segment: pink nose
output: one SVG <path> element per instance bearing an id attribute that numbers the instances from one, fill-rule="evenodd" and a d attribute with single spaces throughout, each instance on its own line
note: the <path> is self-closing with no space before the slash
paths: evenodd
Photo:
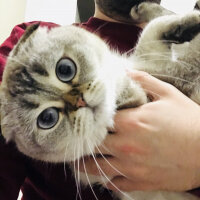
<path id="1" fill-rule="evenodd" d="M 81 98 L 83 97 L 79 97 L 78 102 L 77 100 L 76 106 L 77 108 L 84 107 L 86 106 L 86 102 Z"/>

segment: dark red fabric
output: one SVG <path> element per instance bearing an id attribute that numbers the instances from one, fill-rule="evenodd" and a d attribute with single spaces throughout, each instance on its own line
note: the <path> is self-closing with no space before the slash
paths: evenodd
<path id="1" fill-rule="evenodd" d="M 46 163 L 33 160 L 25 156 L 18 152 L 14 144 L 10 143 L 7 145 L 0 133 L 0 200 L 16 200 L 20 189 L 21 188 L 23 192 L 23 200 L 71 200 L 80 199 L 77 195 L 77 190 L 74 178 L 68 166 L 66 166 L 62 163 L 58 164 Z M 102 38 L 109 44 L 111 48 L 124 53 L 128 51 L 134 47 L 141 31 L 141 29 L 130 25 L 108 22 L 95 18 L 90 18 L 87 23 L 77 24 L 75 25 L 86 29 L 98 35 Z M 10 36 L 0 47 L 0 80 L 2 79 L 2 75 L 6 61 L 6 57 L 23 34 L 26 28 L 32 24 L 39 22 L 22 23 L 14 28 Z M 94 189 L 99 200 L 109 200 L 113 199 L 109 191 L 96 186 Z M 82 200 L 96 200 L 90 188 L 81 188 Z M 57 24 L 41 22 L 40 26 L 47 26 L 51 28 L 58 26 Z M 198 189 L 194 191 L 198 193 Z"/>
<path id="2" fill-rule="evenodd" d="M 141 28 L 140 28 L 136 26 L 132 26 L 120 23 L 110 22 L 104 21 L 97 18 L 91 17 L 88 22 L 80 25 L 79 26 L 84 28 L 98 35 L 106 41 L 109 46 L 113 49 L 118 51 L 122 53 L 124 53 L 130 50 L 135 46 L 139 36 L 141 32 Z"/>

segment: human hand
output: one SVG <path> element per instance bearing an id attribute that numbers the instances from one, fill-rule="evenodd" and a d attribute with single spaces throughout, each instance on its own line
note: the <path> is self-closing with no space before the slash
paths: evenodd
<path id="1" fill-rule="evenodd" d="M 103 158 L 97 158 L 98 164 L 106 175 L 112 178 L 112 183 L 107 184 L 108 189 L 116 190 L 116 187 L 124 191 L 143 190 L 164 190 L 181 191 L 188 190 L 200 186 L 200 159 L 198 155 L 200 151 L 200 107 L 172 86 L 153 77 L 143 72 L 130 73 L 134 80 L 138 81 L 152 98 L 152 102 L 146 104 L 136 108 L 123 110 L 118 112 L 115 117 L 115 134 L 108 135 L 104 143 L 95 153 L 99 153 L 99 149 L 104 154 L 110 155 L 113 157 L 107 157 L 107 161 Z M 93 159 L 89 159 L 85 161 L 87 172 L 95 175 L 99 175 L 99 171 Z M 84 172 L 83 165 L 80 165 L 81 170 Z"/>

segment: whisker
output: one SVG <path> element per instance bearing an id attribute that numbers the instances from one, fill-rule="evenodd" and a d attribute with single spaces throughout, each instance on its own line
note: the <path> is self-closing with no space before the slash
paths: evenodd
<path id="1" fill-rule="evenodd" d="M 187 70 L 188 67 L 194 67 L 193 65 L 187 62 L 180 60 L 173 61 L 168 59 L 170 58 L 166 56 L 162 56 L 158 54 L 156 58 L 146 59 L 146 58 L 142 60 L 141 58 L 140 62 L 142 63 L 143 62 L 158 61 L 165 61 L 174 63 L 174 62 L 178 63 L 182 65 L 181 67 L 184 68 L 184 66 Z M 144 57 L 142 56 L 142 54 L 140 58 Z M 151 56 L 153 55 L 148 55 Z M 162 57 L 164 58 L 161 58 Z"/>
<path id="2" fill-rule="evenodd" d="M 77 147 L 77 153 L 76 158 L 78 158 L 77 163 L 78 161 L 77 165 L 78 163 L 77 167 L 77 171 L 78 175 L 77 173 L 78 178 L 78 182 L 79 194 L 81 195 L 79 195 L 81 200 L 82 200 L 81 193 L 81 188 L 80 173 L 80 169 L 79 171 L 80 167 L 80 158 L 79 160 L 80 154 L 79 156 L 80 148 L 78 147 L 81 147 L 81 145 L 80 146 L 78 142 L 77 144 L 78 148 Z M 80 144 L 82 144 L 82 142 L 80 142 Z M 82 155 L 81 156 L 82 158 Z"/>
<path id="3" fill-rule="evenodd" d="M 133 47 L 133 48 L 121 55 L 124 56 L 128 56 L 126 57 L 135 56 L 137 58 L 139 58 L 149 56 L 156 56 L 165 57 L 169 58 L 169 57 L 171 54 L 171 52 L 164 52 L 160 53 L 154 52 L 144 53 L 140 55 L 134 55 L 134 51 L 136 50 L 136 47 Z M 133 52 L 132 53 L 132 54 L 129 53 Z"/>
<path id="4" fill-rule="evenodd" d="M 96 200 L 98 200 L 98 199 L 94 191 L 90 182 L 90 181 L 87 171 L 85 163 L 84 156 L 83 156 L 82 160 L 83 158 L 83 165 L 85 173 L 89 186 L 90 187 L 93 194 Z M 83 150 L 83 149 L 82 148 L 82 150 Z M 83 152 L 82 151 L 82 153 L 83 153 Z"/>
<path id="5" fill-rule="evenodd" d="M 164 77 L 173 79 L 188 83 L 188 84 L 195 85 L 195 83 L 191 81 L 186 80 L 178 77 L 167 75 L 161 74 L 151 73 L 151 75 L 156 76 Z"/>
<path id="6" fill-rule="evenodd" d="M 110 165 L 112 169 L 113 169 L 121 175 L 127 178 L 129 178 L 121 172 L 108 161 L 108 160 L 102 153 L 98 147 L 97 145 L 96 148 L 105 161 Z"/>
<path id="7" fill-rule="evenodd" d="M 154 56 L 163 57 L 169 59 L 169 56 L 171 56 L 171 52 L 167 53 L 169 52 L 155 53 L 157 52 L 150 52 L 148 53 L 144 53 L 140 55 L 136 55 L 136 58 L 141 58 L 149 56 Z"/>
<path id="8" fill-rule="evenodd" d="M 97 167 L 101 180 L 104 185 L 106 185 L 106 182 L 104 178 L 103 179 L 103 175 L 99 168 Z M 96 159 L 94 154 L 90 149 L 90 152 L 94 161 L 96 162 Z M 97 146 L 96 144 L 95 146 Z"/>
<path id="9" fill-rule="evenodd" d="M 101 144 L 101 148 L 102 147 L 108 152 L 112 155 L 112 152 L 103 144 Z"/>
<path id="10" fill-rule="evenodd" d="M 76 199 L 78 199 L 78 195 L 79 196 L 81 200 L 82 200 L 80 189 L 80 187 L 77 177 L 77 172 L 76 167 L 75 163 L 76 165 L 75 160 L 73 163 L 74 172 L 74 176 L 77 190 L 76 197 Z M 76 149 L 77 144 L 74 148 L 74 160 L 76 159 L 76 153 L 77 147 Z"/>
<path id="11" fill-rule="evenodd" d="M 92 156 L 96 164 L 96 165 L 103 175 L 108 181 L 109 182 L 110 182 L 113 187 L 118 190 L 118 191 L 129 199 L 131 200 L 135 200 L 134 199 L 130 197 L 127 193 L 125 193 L 122 191 L 114 184 L 112 182 L 104 172 L 99 165 L 95 158 L 93 154 L 92 155 Z M 91 153 L 92 151 L 92 150 L 88 142 L 87 143 L 87 144 L 90 150 Z"/>
<path id="12" fill-rule="evenodd" d="M 170 40 L 156 39 L 158 40 L 153 40 L 146 41 L 144 42 L 143 40 L 142 44 L 144 45 L 147 45 L 157 43 L 167 43 L 176 44 L 180 44 L 175 40 Z"/>

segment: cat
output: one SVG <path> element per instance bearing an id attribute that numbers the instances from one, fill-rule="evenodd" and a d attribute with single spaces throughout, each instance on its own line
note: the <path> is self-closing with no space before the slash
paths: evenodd
<path id="1" fill-rule="evenodd" d="M 130 79 L 127 75 L 125 68 L 141 70 L 145 71 L 161 79 L 174 85 L 194 101 L 200 104 L 199 86 L 200 62 L 200 14 L 197 10 L 185 15 L 170 15 L 157 18 L 148 24 L 142 33 L 134 53 L 128 56 L 111 51 L 106 43 L 94 34 L 75 26 L 59 27 L 50 30 L 37 24 L 29 27 L 12 51 L 8 57 L 2 81 L 0 94 L 1 104 L 0 108 L 2 133 L 7 141 L 14 141 L 20 152 L 35 159 L 50 162 L 65 162 L 70 163 L 84 156 L 93 154 L 95 147 L 100 145 L 108 133 L 107 128 L 114 126 L 113 118 L 117 109 L 136 107 L 149 101 L 148 97 L 139 84 Z M 132 199 L 137 200 L 151 200 L 155 199 L 162 200 L 194 200 L 198 198 L 187 193 L 163 192 L 143 192 L 137 191 L 131 193 L 115 194 L 122 200 Z M 100 177 L 80 175 L 83 183 L 89 181 L 103 183 Z"/>

